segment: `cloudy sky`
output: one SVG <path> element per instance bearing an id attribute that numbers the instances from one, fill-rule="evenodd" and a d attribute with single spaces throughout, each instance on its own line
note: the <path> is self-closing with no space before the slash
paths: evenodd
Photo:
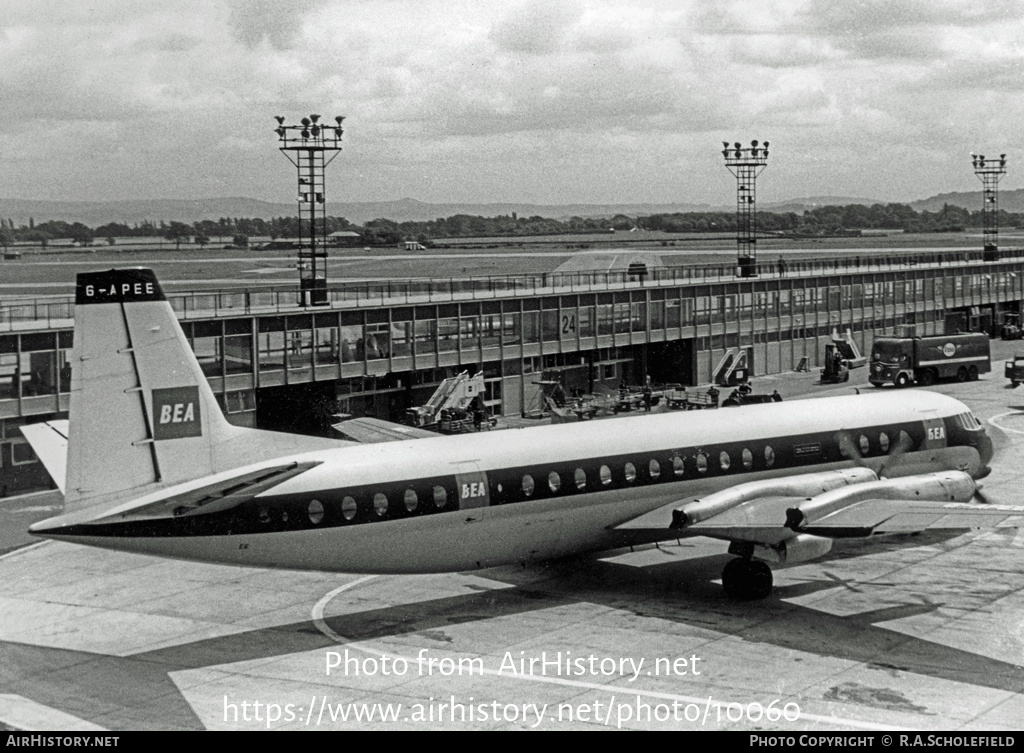
<path id="1" fill-rule="evenodd" d="M 374 201 L 410 197 L 431 202 L 634 203 L 730 203 L 736 187 L 721 157 L 721 141 L 770 140 L 769 166 L 759 179 L 759 202 L 826 194 L 906 202 L 942 192 L 979 189 L 968 153 L 1009 154 L 1004 189 L 1024 186 L 1024 4 L 1015 0 L 273 0 L 0 0 L 0 197 L 72 200 L 244 196 L 273 201 L 293 201 L 295 171 L 278 151 L 273 116 L 346 115 L 345 149 L 329 170 L 328 197 L 336 201 Z"/>

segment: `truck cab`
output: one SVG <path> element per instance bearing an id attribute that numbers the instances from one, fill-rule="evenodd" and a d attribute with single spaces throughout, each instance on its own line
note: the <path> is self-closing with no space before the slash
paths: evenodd
<path id="1" fill-rule="evenodd" d="M 913 383 L 914 379 L 913 367 L 914 357 L 913 340 L 908 338 L 898 338 L 886 339 L 880 338 L 875 340 L 872 349 L 869 372 L 869 380 L 872 385 L 879 387 L 886 383 L 891 383 L 899 387 L 905 387 Z"/>
<path id="2" fill-rule="evenodd" d="M 1017 387 L 1024 382 L 1024 354 L 1015 354 L 1013 359 L 1005 361 L 1005 375 L 1011 382 L 1013 387 Z"/>

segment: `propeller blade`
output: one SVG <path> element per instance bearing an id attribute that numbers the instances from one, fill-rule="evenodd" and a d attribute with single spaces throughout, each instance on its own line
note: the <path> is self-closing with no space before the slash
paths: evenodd
<path id="1" fill-rule="evenodd" d="M 841 431 L 837 436 L 837 441 L 840 452 L 842 456 L 862 467 L 865 466 L 862 455 L 858 446 L 851 436 L 848 431 Z"/>
<path id="2" fill-rule="evenodd" d="M 905 453 L 912 448 L 913 442 L 909 435 L 904 431 L 900 431 L 899 437 L 890 449 L 878 472 L 879 478 L 888 478 L 887 473 L 898 466 L 900 464 Z"/>

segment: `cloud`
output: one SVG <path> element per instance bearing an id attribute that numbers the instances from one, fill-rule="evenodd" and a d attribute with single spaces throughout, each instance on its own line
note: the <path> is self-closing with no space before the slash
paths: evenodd
<path id="1" fill-rule="evenodd" d="M 502 52 L 542 55 L 558 52 L 568 34 L 583 16 L 583 6 L 573 0 L 554 2 L 547 0 L 537 0 L 512 8 L 507 17 L 495 26 L 491 32 L 490 37 Z"/>
<path id="2" fill-rule="evenodd" d="M 237 39 L 249 47 L 255 47 L 265 40 L 272 46 L 278 49 L 286 49 L 292 47 L 299 38 L 306 15 L 311 12 L 324 6 L 327 0 L 230 0 L 230 10 L 229 23 Z"/>
<path id="3" fill-rule="evenodd" d="M 1024 69 L 1024 33 L 1015 3 L 888 0 L 838 3 L 815 0 L 581 0 L 508 4 L 499 0 L 301 0 L 289 3 L 233 0 L 101 0 L 87 4 L 40 0 L 11 7 L 0 20 L 0 98 L 0 195 L 21 195 L 44 183 L 58 191 L 66 174 L 77 191 L 95 179 L 97 190 L 188 195 L 200 190 L 288 197 L 293 189 L 277 157 L 272 115 L 347 114 L 346 148 L 339 164 L 352 196 L 447 198 L 435 192 L 452 191 L 497 200 L 511 194 L 613 199 L 614 191 L 658 201 L 670 195 L 696 203 L 720 179 L 719 139 L 770 139 L 778 148 L 769 179 L 789 180 L 818 143 L 843 143 L 849 168 L 832 179 L 859 180 L 856 154 L 863 137 L 872 141 L 863 164 L 886 163 L 913 176 L 921 148 L 941 155 L 946 144 L 979 140 L 995 149 L 1015 138 L 1014 115 L 1024 107 L 1019 82 Z M 23 136 L 28 126 L 41 122 L 52 137 L 38 150 Z M 850 185 L 842 193 L 870 195 L 872 191 Z"/>

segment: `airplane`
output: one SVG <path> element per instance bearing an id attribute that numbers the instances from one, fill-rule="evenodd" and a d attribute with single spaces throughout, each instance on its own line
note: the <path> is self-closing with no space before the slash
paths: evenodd
<path id="1" fill-rule="evenodd" d="M 29 528 L 37 536 L 117 550 L 232 565 L 359 573 L 437 573 L 521 563 L 700 535 L 727 541 L 733 558 L 721 574 L 726 594 L 742 600 L 765 598 L 773 588 L 772 565 L 809 561 L 828 554 L 835 540 L 914 532 L 1021 526 L 1024 508 L 972 503 L 977 480 L 988 474 L 994 443 L 967 406 L 947 396 L 921 390 L 845 396 L 448 436 L 370 419 L 372 443 L 285 434 L 235 426 L 226 421 L 153 271 L 136 267 L 77 275 L 69 421 L 26 427 L 26 435 L 65 495 L 65 512 Z"/>

